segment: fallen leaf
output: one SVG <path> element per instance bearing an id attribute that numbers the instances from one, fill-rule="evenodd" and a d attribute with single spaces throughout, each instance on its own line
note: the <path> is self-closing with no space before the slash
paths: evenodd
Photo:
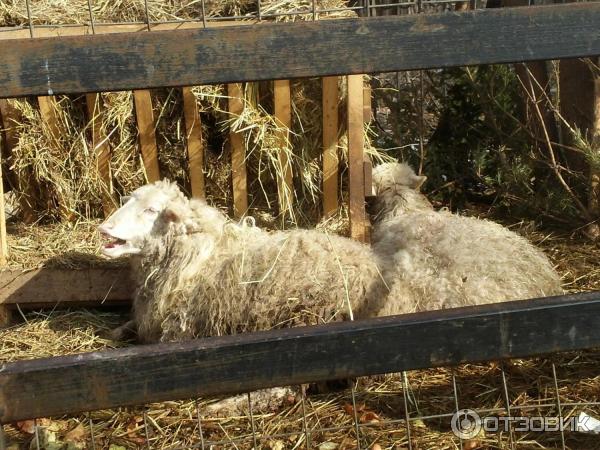
<path id="1" fill-rule="evenodd" d="M 324 442 L 318 446 L 318 450 L 336 450 L 339 446 L 339 444 L 331 442 Z"/>
<path id="2" fill-rule="evenodd" d="M 371 448 L 371 450 L 382 450 L 382 448 L 379 444 L 375 443 Z"/>
<path id="3" fill-rule="evenodd" d="M 77 426 L 65 434 L 64 439 L 66 441 L 79 441 L 84 439 L 86 433 L 83 424 L 79 423 Z"/>
<path id="4" fill-rule="evenodd" d="M 371 411 L 368 411 L 361 415 L 359 422 L 364 423 L 377 423 L 381 420 L 380 418 L 375 412 Z"/>
<path id="5" fill-rule="evenodd" d="M 110 450 L 127 450 L 126 447 L 121 446 L 114 444 L 110 444 L 109 449 Z"/>
<path id="6" fill-rule="evenodd" d="M 29 434 L 34 434 L 35 432 L 35 421 L 33 420 L 27 420 L 23 421 L 17 421 L 16 424 L 16 428 L 22 432 Z"/>
<path id="7" fill-rule="evenodd" d="M 346 403 L 343 408 L 346 413 L 350 415 L 354 415 L 354 409 L 352 405 L 348 403 Z M 356 413 L 360 413 L 366 410 L 366 406 L 363 402 L 362 404 L 357 404 L 356 407 Z"/>
<path id="8" fill-rule="evenodd" d="M 140 445 L 146 444 L 146 440 L 145 438 L 138 435 L 134 435 L 132 436 L 128 436 L 127 439 L 128 440 Z"/>
<path id="9" fill-rule="evenodd" d="M 463 450 L 474 450 L 480 447 L 480 441 L 471 439 L 469 440 L 464 441 L 463 446 Z"/>

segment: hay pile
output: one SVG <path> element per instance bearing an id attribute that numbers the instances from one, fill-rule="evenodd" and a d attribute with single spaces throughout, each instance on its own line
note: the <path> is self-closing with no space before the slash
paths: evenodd
<path id="1" fill-rule="evenodd" d="M 197 87 L 193 89 L 201 114 L 204 138 L 207 143 L 205 171 L 208 202 L 231 211 L 231 173 L 229 149 L 227 145 L 229 128 L 243 131 L 248 153 L 250 214 L 261 216 L 280 226 L 315 225 L 320 217 L 321 155 L 321 79 L 307 79 L 292 82 L 292 124 L 289 144 L 282 148 L 277 136 L 278 127 L 274 119 L 272 82 L 246 83 L 243 113 L 238 117 L 227 113 L 227 92 L 223 85 Z M 87 221 L 102 217 L 102 192 L 110 192 L 115 200 L 144 183 L 145 177 L 138 144 L 132 94 L 127 92 L 101 94 L 105 109 L 98 118 L 109 141 L 112 153 L 110 164 L 112 176 L 109 187 L 95 174 L 96 156 L 91 146 L 91 131 L 86 111 L 85 96 L 55 96 L 56 125 L 51 130 L 42 119 L 35 99 L 10 100 L 20 114 L 17 123 L 5 123 L 5 127 L 14 127 L 18 134 L 18 142 L 4 167 L 18 205 L 33 212 L 33 220 L 44 223 Z M 189 193 L 189 184 L 181 92 L 177 89 L 158 89 L 152 91 L 161 176 L 175 180 Z M 33 25 L 88 23 L 87 1 L 31 0 Z M 91 1 L 96 22 L 129 22 L 145 20 L 144 0 L 110 1 Z M 148 11 L 151 20 L 202 19 L 202 10 L 200 1 L 166 1 L 149 0 Z M 292 211 L 277 211 L 276 181 L 281 172 L 277 154 L 286 151 L 294 166 L 295 200 Z M 256 0 L 206 0 L 207 15 L 214 18 L 241 15 L 251 17 L 257 10 Z M 25 1 L 0 2 L 0 26 L 26 26 L 27 21 Z M 300 10 L 310 11 L 311 2 L 305 0 L 261 1 L 263 14 L 280 14 Z M 318 9 L 344 8 L 346 0 L 318 0 Z M 353 11 L 345 11 L 319 14 L 321 19 L 354 16 Z M 312 17 L 308 15 L 276 16 L 277 21 L 305 20 Z M 367 151 L 377 158 L 378 154 L 367 138 Z M 342 91 L 339 98 L 343 117 L 344 95 Z M 342 142 L 340 152 L 344 156 L 345 146 Z"/>
<path id="2" fill-rule="evenodd" d="M 148 437 L 151 448 L 188 448 L 199 443 L 197 406 L 200 411 L 204 438 L 213 441 L 213 449 L 249 449 L 253 447 L 251 418 L 246 414 L 225 417 L 209 414 L 207 407 L 217 399 L 200 399 L 147 405 L 143 408 L 122 408 L 91 413 L 96 448 L 128 449 L 145 448 Z M 539 358 L 506 362 L 504 366 L 512 415 L 556 415 L 556 397 L 551 362 L 555 361 L 563 415 L 569 417 L 584 411 L 600 419 L 600 406 L 591 404 L 578 406 L 573 403 L 600 401 L 600 350 L 557 355 L 551 360 Z M 0 362 L 112 348 L 115 344 L 97 336 L 101 332 L 110 329 L 125 319 L 118 313 L 85 311 L 33 313 L 26 315 L 27 322 L 0 332 Z M 412 446 L 421 449 L 461 449 L 459 442 L 451 433 L 449 417 L 423 419 L 422 417 L 454 412 L 452 369 L 442 368 L 409 372 L 407 376 Z M 404 391 L 402 377 L 396 374 L 382 377 L 362 378 L 357 383 L 357 415 L 361 424 L 361 448 L 408 449 L 408 437 L 404 420 Z M 312 448 L 339 450 L 357 448 L 351 394 L 348 390 L 330 394 L 308 393 L 304 405 Z M 566 235 L 541 233 L 518 223 L 516 227 L 547 252 L 557 265 L 570 291 L 594 290 L 600 288 L 600 259 L 596 247 Z M 505 406 L 501 372 L 502 366 L 496 363 L 463 365 L 455 370 L 460 408 L 492 409 L 493 414 L 505 415 Z M 306 448 L 302 402 L 291 401 L 278 410 L 257 412 L 253 417 L 260 448 L 275 450 Z M 39 420 L 46 429 L 41 435 L 54 437 L 60 444 L 52 448 L 91 448 L 89 416 L 79 416 Z M 560 433 L 514 433 L 515 449 L 560 448 Z M 463 448 L 511 449 L 509 435 L 489 433 L 463 444 Z M 5 427 L 12 446 L 27 446 L 34 438 L 31 422 Z M 595 448 L 598 437 L 566 432 L 567 449 Z M 144 411 L 149 432 L 147 437 L 144 430 Z"/>

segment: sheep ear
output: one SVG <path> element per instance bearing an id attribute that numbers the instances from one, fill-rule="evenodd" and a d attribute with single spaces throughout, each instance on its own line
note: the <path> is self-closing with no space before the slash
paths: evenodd
<path id="1" fill-rule="evenodd" d="M 427 180 L 427 176 L 418 176 L 416 175 L 412 177 L 412 183 L 411 187 L 416 190 L 420 188 L 425 182 Z"/>
<path id="2" fill-rule="evenodd" d="M 182 217 L 180 213 L 177 209 L 172 207 L 168 207 L 163 211 L 163 215 L 164 219 L 168 222 L 172 222 L 177 223 L 181 221 Z"/>

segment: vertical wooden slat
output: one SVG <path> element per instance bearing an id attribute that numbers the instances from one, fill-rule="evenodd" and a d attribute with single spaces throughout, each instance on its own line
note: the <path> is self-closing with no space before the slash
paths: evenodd
<path id="1" fill-rule="evenodd" d="M 6 225 L 4 195 L 3 181 L 2 166 L 1 164 L 3 155 L 0 152 L 0 266 L 3 266 L 7 264 L 8 252 L 7 234 Z"/>
<path id="2" fill-rule="evenodd" d="M 102 122 L 100 114 L 103 110 L 102 97 L 97 93 L 91 93 L 86 95 L 86 101 L 89 121 L 91 122 L 91 129 L 93 150 L 96 154 L 96 168 L 99 178 L 103 181 L 104 189 L 101 194 L 104 214 L 106 218 L 111 214 L 116 205 L 113 198 L 113 192 L 110 165 L 111 152 L 108 140 L 102 129 Z"/>
<path id="3" fill-rule="evenodd" d="M 55 151 L 60 150 L 60 142 L 61 134 L 58 119 L 56 101 L 55 96 L 41 96 L 37 98 L 41 117 L 51 138 L 52 144 L 56 146 Z M 60 216 L 68 221 L 72 220 L 74 217 L 74 213 L 67 201 L 59 191 L 57 200 Z"/>
<path id="4" fill-rule="evenodd" d="M 372 92 L 370 82 L 369 83 L 366 75 L 365 77 L 365 83 L 363 89 L 363 119 L 365 124 L 369 124 L 373 119 L 372 110 Z M 364 156 L 363 170 L 364 174 L 364 193 L 365 197 L 369 197 L 373 196 L 372 175 L 372 163 L 370 158 L 366 153 Z M 370 232 L 370 221 L 366 221 L 368 230 Z"/>
<path id="5" fill-rule="evenodd" d="M 0 152 L 0 268 L 7 265 L 8 255 L 8 247 L 5 210 L 4 193 L 3 183 L 2 164 L 2 152 Z M 0 328 L 12 325 L 12 313 L 7 306 L 0 305 Z"/>
<path id="6" fill-rule="evenodd" d="M 204 147 L 201 122 L 196 99 L 190 87 L 184 87 L 182 90 L 183 98 L 184 116 L 186 128 L 188 161 L 192 197 L 205 198 L 205 188 L 203 167 L 204 165 Z"/>
<path id="7" fill-rule="evenodd" d="M 363 91 L 363 104 L 364 122 L 369 124 L 372 120 L 372 104 L 371 100 L 372 96 L 372 90 L 370 84 L 364 86 Z"/>
<path id="8" fill-rule="evenodd" d="M 153 182 L 160 179 L 160 174 L 158 160 L 158 153 L 155 132 L 155 126 L 152 107 L 150 90 L 133 90 L 135 108 L 142 158 L 148 182 Z"/>
<path id="9" fill-rule="evenodd" d="M 335 212 L 338 207 L 338 168 L 339 164 L 338 153 L 338 133 L 339 123 L 338 100 L 339 96 L 338 89 L 338 76 L 324 77 L 322 80 L 322 98 L 323 120 L 323 215 L 326 217 Z"/>
<path id="10" fill-rule="evenodd" d="M 366 213 L 365 209 L 364 164 L 364 134 L 363 89 L 363 75 L 349 75 L 347 78 L 347 96 L 348 144 L 349 176 L 349 201 L 350 231 L 351 237 L 363 242 L 367 241 Z"/>
<path id="11" fill-rule="evenodd" d="M 230 131 L 229 137 L 230 141 L 232 162 L 232 176 L 234 209 L 234 216 L 239 219 L 247 212 L 248 206 L 247 179 L 246 164 L 245 160 L 246 152 L 242 133 Z M 242 85 L 238 83 L 228 84 L 228 105 L 229 111 L 232 115 L 237 116 L 241 115 L 244 110 Z"/>
<path id="12" fill-rule="evenodd" d="M 293 189 L 293 182 L 292 163 L 286 150 L 290 151 L 289 144 L 289 130 L 291 127 L 291 101 L 290 80 L 276 80 L 274 83 L 274 107 L 275 117 L 281 129 L 279 140 L 280 144 L 279 159 L 279 163 L 281 170 L 277 180 L 278 186 L 279 209 L 281 213 L 290 212 L 292 207 Z"/>
<path id="13" fill-rule="evenodd" d="M 58 121 L 55 103 L 55 98 L 52 96 L 41 96 L 37 98 L 40 110 L 40 114 L 42 119 L 46 124 L 50 133 L 54 140 L 58 140 L 60 136 Z"/>
<path id="14" fill-rule="evenodd" d="M 19 139 L 17 130 L 15 126 L 20 122 L 20 113 L 8 100 L 0 99 L 0 126 L 3 130 L 4 153 L 3 154 L 4 158 L 11 161 L 13 149 L 18 145 Z M 19 198 L 19 208 L 21 212 L 21 218 L 24 223 L 29 224 L 35 222 L 35 214 L 27 200 L 26 196 L 21 195 Z M 17 180 L 15 175 L 15 181 L 18 181 L 21 189 L 25 188 L 28 193 L 31 188 L 27 180 Z"/>

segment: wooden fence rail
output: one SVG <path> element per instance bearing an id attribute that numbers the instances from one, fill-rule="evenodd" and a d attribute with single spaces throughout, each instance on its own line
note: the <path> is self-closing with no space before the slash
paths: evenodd
<path id="1" fill-rule="evenodd" d="M 562 351 L 585 349 L 600 346 L 600 292 L 588 293 L 374 319 L 204 339 L 179 343 L 151 345 L 77 355 L 7 363 L 0 366 L 0 423 L 100 409 L 209 395 L 238 393 L 269 387 L 408 370 L 518 357 L 528 357 Z"/>
<path id="2" fill-rule="evenodd" d="M 591 2 L 526 8 L 508 8 L 425 15 L 395 16 L 294 23 L 271 23 L 262 25 L 183 30 L 10 40 L 10 45 L 0 45 L 0 98 L 21 96 L 140 89 L 152 87 L 189 86 L 206 84 L 364 73 L 589 56 L 600 55 L 600 3 Z M 239 61 L 254 61 L 251 65 Z"/>

